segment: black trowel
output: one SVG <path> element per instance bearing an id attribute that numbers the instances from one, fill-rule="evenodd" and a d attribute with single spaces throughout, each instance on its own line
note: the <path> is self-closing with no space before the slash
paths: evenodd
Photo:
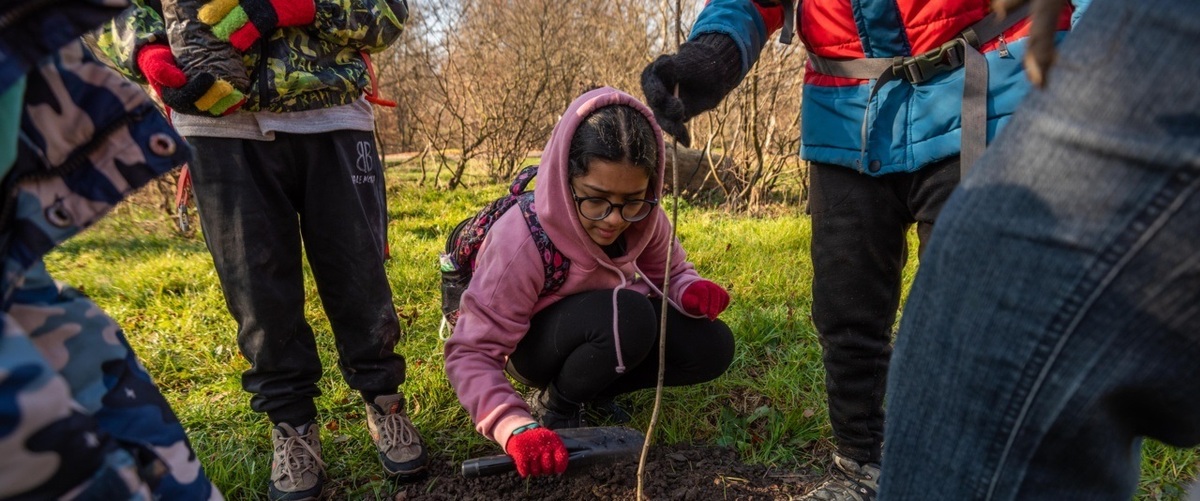
<path id="1" fill-rule="evenodd" d="M 569 453 L 568 468 L 572 470 L 585 466 L 605 463 L 617 460 L 634 458 L 639 456 L 645 437 L 640 431 L 625 427 L 609 426 L 607 427 L 587 427 L 555 430 L 561 438 Z M 515 465 L 511 457 L 506 454 L 465 460 L 462 465 L 463 477 L 472 478 L 515 471 Z"/>

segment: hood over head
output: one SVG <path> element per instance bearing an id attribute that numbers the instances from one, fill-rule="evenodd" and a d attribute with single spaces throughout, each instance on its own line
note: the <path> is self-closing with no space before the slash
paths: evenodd
<path id="1" fill-rule="evenodd" d="M 662 132 L 648 107 L 630 95 L 610 87 L 602 87 L 588 92 L 575 99 L 557 123 L 543 152 L 535 186 L 535 211 L 548 236 L 571 261 L 573 266 L 595 267 L 598 261 L 609 259 L 591 238 L 578 220 L 577 209 L 571 193 L 568 163 L 571 142 L 577 129 L 592 112 L 609 105 L 627 105 L 645 116 L 655 135 L 657 154 L 656 174 L 648 190 L 648 196 L 661 201 L 665 168 L 665 152 Z M 661 218 L 651 216 L 632 224 L 624 231 L 626 254 L 614 261 L 634 260 L 644 249 Z M 656 206 L 653 211 L 662 210 Z"/>

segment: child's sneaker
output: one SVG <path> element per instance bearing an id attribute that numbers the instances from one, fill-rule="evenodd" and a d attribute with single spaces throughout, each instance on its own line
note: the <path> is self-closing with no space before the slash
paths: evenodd
<path id="1" fill-rule="evenodd" d="M 414 479 L 424 472 L 427 466 L 428 457 L 419 434 L 406 414 L 404 397 L 400 394 L 378 396 L 366 405 L 369 433 L 378 450 L 380 460 L 386 473 L 391 476 L 406 480 Z"/>
<path id="2" fill-rule="evenodd" d="M 269 492 L 269 499 L 273 501 L 303 501 L 318 500 L 322 489 L 325 465 L 321 459 L 321 447 L 318 427 L 315 422 L 311 421 L 296 428 L 282 422 L 274 426 L 271 432 L 273 451 Z"/>
<path id="3" fill-rule="evenodd" d="M 801 498 L 802 500 L 837 501 L 873 501 L 877 493 L 880 468 L 877 464 L 861 464 L 855 461 L 835 453 L 830 471 L 830 478 Z"/>

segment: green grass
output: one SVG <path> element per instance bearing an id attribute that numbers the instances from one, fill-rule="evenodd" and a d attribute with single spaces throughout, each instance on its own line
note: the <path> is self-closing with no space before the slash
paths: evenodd
<path id="1" fill-rule="evenodd" d="M 810 317 L 809 219 L 797 210 L 780 210 L 767 219 L 727 214 L 717 210 L 685 206 L 679 213 L 680 237 L 701 274 L 729 287 L 735 301 L 724 316 L 738 337 L 738 354 L 728 374 L 702 387 L 667 389 L 659 425 L 659 442 L 699 441 L 733 446 L 746 461 L 802 469 L 826 460 L 830 445 L 819 344 Z M 176 236 L 167 217 L 147 204 L 125 204 L 94 228 L 73 239 L 46 259 L 54 277 L 83 289 L 123 327 L 141 359 L 183 421 L 209 475 L 230 499 L 261 499 L 271 467 L 266 419 L 249 410 L 248 396 L 240 387 L 240 375 L 248 366 L 234 343 L 236 326 L 227 313 L 211 260 L 200 236 Z M 409 361 L 405 388 L 412 416 L 434 454 L 442 460 L 458 461 L 499 450 L 475 433 L 444 375 L 438 330 L 440 307 L 436 258 L 449 229 L 484 203 L 502 193 L 507 186 L 484 184 L 479 176 L 468 179 L 475 187 L 447 192 L 417 185 L 414 168 L 389 168 L 389 238 L 393 257 L 386 267 L 406 337 L 398 349 Z M 326 459 L 338 498 L 388 497 L 391 484 L 383 479 L 366 431 L 363 406 L 338 374 L 332 337 L 310 274 L 306 274 L 307 315 L 316 333 L 325 369 L 318 401 Z M 1143 479 L 1138 499 L 1178 499 L 1200 463 L 1197 450 L 1179 450 L 1148 442 L 1143 452 Z M 646 427 L 653 398 L 652 391 L 633 394 L 634 427 Z M 912 261 L 905 271 L 906 288 L 916 270 Z"/>

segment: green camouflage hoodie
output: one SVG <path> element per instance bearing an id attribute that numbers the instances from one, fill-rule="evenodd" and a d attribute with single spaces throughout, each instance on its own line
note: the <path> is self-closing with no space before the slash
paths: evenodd
<path id="1" fill-rule="evenodd" d="M 198 19 L 197 12 L 207 2 L 199 0 L 133 0 L 134 6 L 89 37 L 90 45 L 120 73 L 143 84 L 147 81 L 137 66 L 137 52 L 148 43 L 168 43 L 179 65 L 188 76 L 207 72 L 224 79 L 246 94 L 248 100 L 241 109 L 248 111 L 295 112 L 348 104 L 358 99 L 370 84 L 364 54 L 382 51 L 400 36 L 407 16 L 407 0 L 316 0 L 316 18 L 310 26 L 280 28 L 262 38 L 244 53 L 216 37 L 209 26 Z"/>

